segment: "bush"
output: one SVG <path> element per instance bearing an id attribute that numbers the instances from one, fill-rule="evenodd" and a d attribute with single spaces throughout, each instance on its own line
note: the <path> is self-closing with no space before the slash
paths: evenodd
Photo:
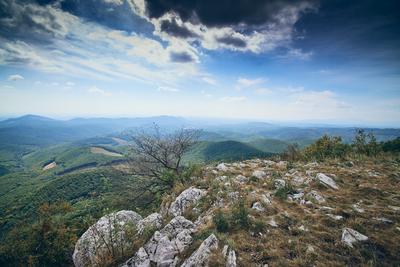
<path id="1" fill-rule="evenodd" d="M 225 216 L 221 211 L 217 211 L 217 212 L 213 218 L 213 221 L 215 225 L 218 232 L 228 232 L 230 227 L 229 224 L 228 220 Z"/>
<path id="2" fill-rule="evenodd" d="M 347 155 L 350 150 L 349 145 L 342 143 L 342 138 L 338 136 L 331 137 L 326 134 L 309 146 L 304 149 L 304 156 L 308 159 L 313 159 L 317 160 L 322 161 L 328 158 L 343 158 Z"/>
<path id="3" fill-rule="evenodd" d="M 233 209 L 232 214 L 232 223 L 237 227 L 243 229 L 248 229 L 250 225 L 250 221 L 248 216 L 249 214 L 248 208 L 245 207 L 245 204 L 243 199 L 242 199 L 238 202 L 237 206 Z"/>
<path id="4" fill-rule="evenodd" d="M 296 192 L 290 184 L 288 184 L 285 186 L 280 188 L 276 191 L 274 195 L 278 198 L 282 200 L 284 200 L 286 199 L 288 194 L 291 194 Z"/>

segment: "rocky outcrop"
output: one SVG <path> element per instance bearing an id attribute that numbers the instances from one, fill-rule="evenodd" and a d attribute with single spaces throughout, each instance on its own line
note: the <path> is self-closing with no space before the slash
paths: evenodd
<path id="1" fill-rule="evenodd" d="M 361 241 L 365 241 L 368 240 L 368 237 L 350 228 L 344 228 L 342 234 L 342 242 L 351 247 L 353 247 L 353 243 Z"/>
<path id="2" fill-rule="evenodd" d="M 149 257 L 147 253 L 142 246 L 135 255 L 135 256 L 130 259 L 123 265 L 120 267 L 150 267 L 150 261 Z"/>
<path id="3" fill-rule="evenodd" d="M 193 233 L 195 226 L 192 222 L 186 219 L 182 216 L 177 216 L 170 221 L 164 228 L 159 231 L 156 231 L 143 247 L 139 249 L 134 256 L 125 263 L 125 266 L 134 266 L 139 263 L 145 266 L 151 266 L 146 264 L 154 264 L 158 266 L 175 266 L 179 260 L 178 254 L 184 251 L 193 241 L 191 234 Z"/>
<path id="4" fill-rule="evenodd" d="M 206 194 L 206 191 L 192 187 L 190 187 L 182 192 L 176 199 L 175 201 L 171 203 L 169 210 L 169 213 L 173 215 L 173 216 L 177 216 L 182 215 L 185 210 L 190 206 L 194 204 L 202 197 Z"/>
<path id="5" fill-rule="evenodd" d="M 255 170 L 252 174 L 252 176 L 257 177 L 255 178 L 261 179 L 265 178 L 267 174 L 265 172 L 261 170 Z"/>
<path id="6" fill-rule="evenodd" d="M 237 266 L 236 259 L 236 252 L 232 249 L 230 249 L 226 244 L 223 249 L 222 253 L 226 261 L 226 267 L 235 267 Z"/>
<path id="7" fill-rule="evenodd" d="M 102 263 L 109 257 L 111 253 L 117 253 L 127 249 L 129 245 L 126 241 L 126 232 L 131 227 L 136 227 L 137 223 L 143 218 L 134 211 L 123 210 L 118 212 L 109 214 L 102 217 L 81 236 L 75 246 L 75 249 L 73 255 L 73 260 L 76 267 L 87 266 L 96 266 Z"/>
<path id="8" fill-rule="evenodd" d="M 143 233 L 145 229 L 159 229 L 162 227 L 163 221 L 161 214 L 157 213 L 153 213 L 141 220 L 137 223 L 137 229 L 139 234 L 141 234 Z"/>
<path id="9" fill-rule="evenodd" d="M 316 176 L 316 179 L 321 183 L 326 186 L 334 189 L 337 190 L 339 189 L 336 183 L 333 179 L 326 175 L 322 173 L 318 173 Z"/>
<path id="10" fill-rule="evenodd" d="M 189 267 L 204 266 L 208 266 L 208 264 L 209 258 L 212 252 L 212 250 L 214 250 L 218 248 L 218 240 L 214 234 L 212 234 L 205 240 L 204 240 L 198 249 L 180 266 L 183 267 Z"/>

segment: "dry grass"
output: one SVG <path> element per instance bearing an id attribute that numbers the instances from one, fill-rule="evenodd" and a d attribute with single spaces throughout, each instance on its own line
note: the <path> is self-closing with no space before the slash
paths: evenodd
<path id="1" fill-rule="evenodd" d="M 339 190 L 330 189 L 314 180 L 307 184 L 294 188 L 306 192 L 313 190 L 318 192 L 326 199 L 325 203 L 302 204 L 273 196 L 274 191 L 273 180 L 278 177 L 290 182 L 293 177 L 285 175 L 290 172 L 282 167 L 275 168 L 256 161 L 256 165 L 248 160 L 243 168 L 233 167 L 226 173 L 205 172 L 205 181 L 202 185 L 209 185 L 208 203 L 207 208 L 212 209 L 212 202 L 220 198 L 226 199 L 229 192 L 238 191 L 250 212 L 251 224 L 248 229 L 231 228 L 227 233 L 218 233 L 221 248 L 225 244 L 235 248 L 239 266 L 255 266 L 260 263 L 275 266 L 400 266 L 400 212 L 388 206 L 400 207 L 400 164 L 395 160 L 364 159 L 353 162 L 354 166 L 335 160 L 307 168 L 304 163 L 294 163 L 291 167 L 301 176 L 314 178 L 316 173 L 321 172 L 333 178 L 339 186 Z M 341 240 L 342 229 L 349 227 L 369 237 L 369 241 L 356 243 L 353 248 L 347 247 Z M 235 184 L 234 179 L 239 173 L 250 178 L 254 169 L 261 169 L 269 174 L 265 179 L 252 179 L 244 184 Z M 264 205 L 266 211 L 262 212 L 250 209 L 253 202 L 259 201 L 261 193 L 271 193 L 273 205 Z M 224 214 L 230 214 L 233 207 L 229 201 L 225 201 L 226 205 L 221 207 Z M 214 180 L 221 175 L 227 175 L 230 185 Z M 253 233 L 255 222 L 265 226 L 261 232 Z M 279 227 L 270 226 L 268 222 L 273 217 Z M 207 231 L 217 232 L 214 225 L 207 225 Z M 327 214 L 341 216 L 341 219 L 330 218 Z M 379 222 L 379 218 L 385 218 L 393 222 Z M 215 266 L 220 266 L 219 258 L 215 257 Z M 364 211 L 360 212 L 353 208 L 355 204 Z M 332 208 L 324 210 L 323 206 Z"/>

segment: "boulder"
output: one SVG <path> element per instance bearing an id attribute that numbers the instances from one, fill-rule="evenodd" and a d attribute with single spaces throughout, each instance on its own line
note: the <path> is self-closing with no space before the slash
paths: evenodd
<path id="1" fill-rule="evenodd" d="M 351 247 L 353 247 L 353 243 L 360 241 L 364 241 L 368 240 L 368 237 L 350 228 L 344 228 L 342 234 L 342 242 Z"/>
<path id="2" fill-rule="evenodd" d="M 229 168 L 224 164 L 226 163 L 221 163 L 219 164 L 218 164 L 216 168 L 218 171 L 225 172 L 229 170 Z"/>
<path id="3" fill-rule="evenodd" d="M 254 204 L 253 202 L 252 209 L 253 209 L 260 212 L 264 212 L 265 210 L 265 209 L 260 202 L 255 202 Z"/>
<path id="4" fill-rule="evenodd" d="M 256 170 L 252 173 L 252 177 L 253 176 L 259 179 L 264 179 L 262 178 L 266 177 L 267 174 L 263 171 L 261 170 Z"/>
<path id="5" fill-rule="evenodd" d="M 339 189 L 336 183 L 333 179 L 326 175 L 322 173 L 318 173 L 316 176 L 316 179 L 321 183 L 324 185 L 334 189 L 337 190 Z"/>
<path id="6" fill-rule="evenodd" d="M 126 242 L 126 232 L 131 227 L 136 227 L 138 223 L 142 218 L 140 215 L 133 211 L 123 210 L 118 212 L 109 214 L 102 217 L 94 224 L 80 237 L 75 246 L 75 249 L 73 255 L 73 259 L 74 265 L 78 267 L 89 266 L 94 266 L 104 261 L 110 256 L 111 252 L 110 250 L 113 249 L 115 253 L 120 253 L 129 249 L 131 245 L 130 243 Z"/>
<path id="7" fill-rule="evenodd" d="M 308 197 L 315 201 L 319 204 L 321 204 L 325 202 L 325 201 L 324 197 L 317 192 L 318 191 L 313 190 L 311 191 L 307 194 L 307 198 Z"/>
<path id="8" fill-rule="evenodd" d="M 235 182 L 240 184 L 244 184 L 248 182 L 248 180 L 250 179 L 245 176 L 241 175 L 237 175 L 234 180 L 235 180 Z"/>
<path id="9" fill-rule="evenodd" d="M 135 254 L 135 256 L 130 259 L 123 265 L 120 267 L 150 267 L 150 261 L 149 257 L 147 253 L 143 247 L 141 247 Z"/>
<path id="10" fill-rule="evenodd" d="M 204 266 L 208 266 L 208 264 L 209 258 L 212 252 L 212 250 L 214 250 L 218 248 L 218 240 L 214 234 L 211 234 L 207 239 L 203 241 L 199 248 L 187 259 L 185 261 L 181 266 L 182 267 L 189 267 Z"/>
<path id="11" fill-rule="evenodd" d="M 182 215 L 185 210 L 185 209 L 194 204 L 202 197 L 206 194 L 206 191 L 192 187 L 190 187 L 182 192 L 175 200 L 170 206 L 169 211 L 169 213 L 175 216 L 177 216 Z"/>
<path id="12" fill-rule="evenodd" d="M 138 232 L 139 234 L 143 234 L 143 233 L 146 228 L 151 229 L 160 229 L 162 226 L 163 221 L 162 216 L 158 213 L 153 213 L 151 214 L 145 218 L 139 221 L 137 225 Z"/>
<path id="13" fill-rule="evenodd" d="M 178 260 L 177 255 L 181 252 L 185 250 L 192 242 L 191 234 L 193 233 L 195 225 L 190 221 L 186 219 L 182 216 L 177 216 L 170 221 L 164 228 L 159 231 L 156 231 L 150 239 L 144 246 L 144 250 L 145 250 L 149 257 L 150 262 L 158 266 L 173 266 Z"/>
<path id="14" fill-rule="evenodd" d="M 235 267 L 237 266 L 236 261 L 236 252 L 234 250 L 230 249 L 229 249 L 227 254 L 226 261 L 226 267 Z"/>
<path id="15" fill-rule="evenodd" d="M 282 179 L 275 179 L 274 181 L 274 185 L 275 189 L 280 189 L 285 187 L 286 185 L 286 181 Z"/>

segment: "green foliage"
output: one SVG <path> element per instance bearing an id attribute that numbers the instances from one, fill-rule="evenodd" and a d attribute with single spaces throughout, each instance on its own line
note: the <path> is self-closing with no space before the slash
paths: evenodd
<path id="1" fill-rule="evenodd" d="M 354 152 L 361 155 L 374 156 L 375 156 L 379 153 L 380 149 L 380 148 L 374 135 L 371 131 L 367 135 L 363 129 L 358 129 L 355 138 L 352 144 L 354 149 Z"/>
<path id="2" fill-rule="evenodd" d="M 228 232 L 230 227 L 228 219 L 221 211 L 217 211 L 213 218 L 213 221 L 215 225 L 218 232 Z"/>
<path id="3" fill-rule="evenodd" d="M 282 200 L 286 200 L 287 199 L 287 195 L 290 194 L 295 193 L 295 191 L 293 187 L 289 184 L 284 185 L 286 186 L 280 188 L 276 191 L 274 195 L 278 198 Z"/>
<path id="4" fill-rule="evenodd" d="M 349 151 L 349 146 L 343 143 L 341 137 L 336 136 L 332 137 L 328 136 L 329 135 L 325 135 L 317 140 L 312 144 L 310 146 L 306 147 L 304 151 L 304 155 L 306 159 L 313 159 L 317 160 L 322 161 L 328 158 L 343 158 Z"/>
<path id="5" fill-rule="evenodd" d="M 241 160 L 256 157 L 264 157 L 272 155 L 271 153 L 267 153 L 259 150 L 246 144 L 236 141 L 223 141 L 221 142 L 211 143 L 204 151 L 206 161 L 229 160 Z"/>
<path id="6" fill-rule="evenodd" d="M 72 265 L 71 256 L 77 237 L 74 229 L 68 226 L 68 221 L 62 215 L 71 211 L 71 206 L 67 203 L 61 202 L 52 205 L 46 204 L 41 205 L 38 210 L 39 215 L 37 221 L 32 224 L 25 224 L 19 225 L 10 231 L 5 242 L 0 246 L 0 264 L 3 266 L 15 266 L 19 265 L 24 266 L 68 266 Z"/>
<path id="7" fill-rule="evenodd" d="M 400 137 L 399 137 L 395 139 L 390 141 L 382 142 L 381 145 L 383 151 L 386 152 L 400 152 Z"/>
<path id="8" fill-rule="evenodd" d="M 239 228 L 244 229 L 249 229 L 250 223 L 249 214 L 249 210 L 245 205 L 245 203 L 243 199 L 240 199 L 237 205 L 233 208 L 232 213 L 232 218 L 231 218 L 233 225 Z"/>

